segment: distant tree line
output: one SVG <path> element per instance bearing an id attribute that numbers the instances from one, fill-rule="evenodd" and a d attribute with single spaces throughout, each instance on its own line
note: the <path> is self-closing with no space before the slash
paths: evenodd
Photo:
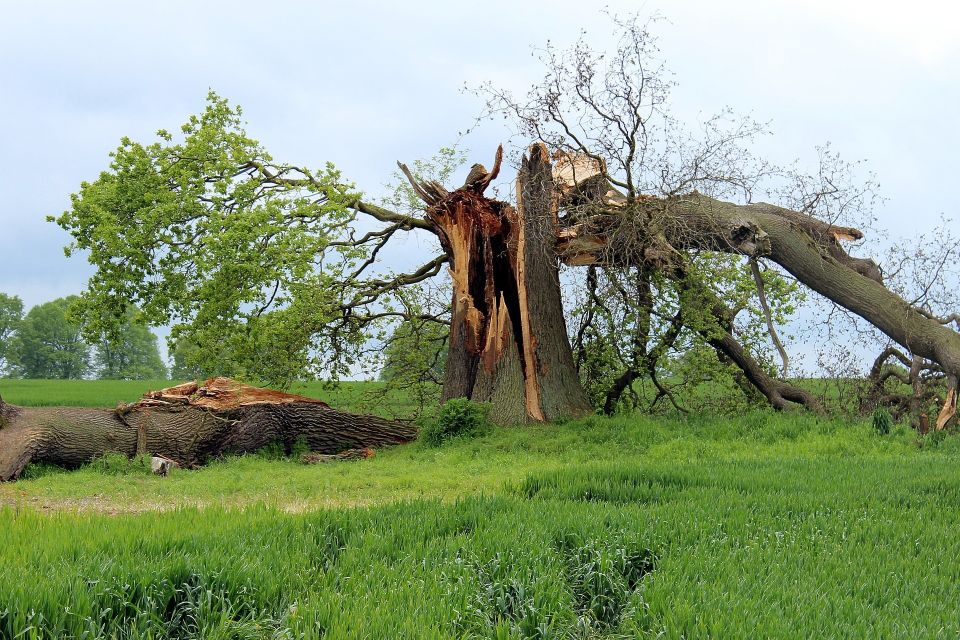
<path id="1" fill-rule="evenodd" d="M 76 379 L 92 377 L 103 379 L 164 379 L 169 374 L 159 352 L 157 337 L 144 322 L 136 309 L 129 309 L 115 332 L 101 335 L 95 340 L 85 339 L 80 323 L 71 315 L 71 307 L 77 296 L 61 298 L 35 306 L 25 313 L 22 300 L 18 297 L 0 293 L 0 375 L 8 377 L 39 379 Z"/>

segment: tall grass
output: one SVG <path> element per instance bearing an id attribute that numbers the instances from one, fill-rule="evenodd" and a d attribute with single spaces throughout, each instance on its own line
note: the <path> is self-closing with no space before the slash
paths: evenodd
<path id="1" fill-rule="evenodd" d="M 954 534 L 960 524 L 960 468 L 951 454 L 918 452 L 911 461 L 888 457 L 756 463 L 606 464 L 531 473 L 505 496 L 471 497 L 451 503 L 423 499 L 378 507 L 288 514 L 254 504 L 242 510 L 186 509 L 147 515 L 41 514 L 31 509 L 0 511 L 5 538 L 0 561 L 0 638 L 11 638 L 31 627 L 37 637 L 242 637 L 406 638 L 761 637 L 929 637 L 931 629 L 949 637 L 960 633 L 956 604 L 960 596 L 960 543 Z"/>
<path id="2" fill-rule="evenodd" d="M 645 638 L 957 637 L 960 633 L 960 438 L 950 435 L 921 438 L 900 426 L 881 436 L 870 424 L 760 411 L 731 420 L 717 417 L 585 419 L 558 425 L 492 430 L 478 438 L 452 440 L 434 448 L 418 443 L 381 452 L 371 460 L 308 467 L 256 455 L 224 460 L 207 468 L 158 479 L 118 460 L 72 473 L 43 470 L 33 479 L 0 488 L 0 612 L 0 638 Z"/>

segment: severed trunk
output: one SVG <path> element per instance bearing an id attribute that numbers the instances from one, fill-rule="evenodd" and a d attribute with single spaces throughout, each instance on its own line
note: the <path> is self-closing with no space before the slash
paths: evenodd
<path id="1" fill-rule="evenodd" d="M 0 481 L 15 480 L 29 463 L 39 462 L 74 468 L 110 452 L 117 452 L 130 456 L 147 453 L 168 458 L 185 467 L 197 466 L 216 456 L 254 452 L 267 445 L 279 443 L 289 452 L 298 440 L 304 441 L 311 451 L 323 454 L 335 454 L 344 450 L 406 443 L 416 438 L 416 428 L 373 416 L 359 415 L 338 411 L 315 399 L 245 386 L 220 377 L 199 385 L 193 383 L 147 394 L 136 404 L 119 406 L 116 410 L 63 407 L 33 408 L 16 407 L 0 402 Z"/>
<path id="2" fill-rule="evenodd" d="M 492 404 L 491 419 L 500 424 L 517 424 L 588 414 L 591 409 L 574 365 L 564 318 L 554 240 L 556 235 L 558 196 L 554 188 L 551 163 L 545 145 L 532 145 L 518 175 L 516 207 L 485 197 L 482 193 L 498 173 L 503 154 L 500 148 L 492 172 L 475 164 L 464 186 L 450 193 L 437 183 L 418 181 L 401 165 L 420 197 L 429 205 L 427 214 L 449 259 L 453 286 L 451 329 L 442 400 L 462 397 Z"/>

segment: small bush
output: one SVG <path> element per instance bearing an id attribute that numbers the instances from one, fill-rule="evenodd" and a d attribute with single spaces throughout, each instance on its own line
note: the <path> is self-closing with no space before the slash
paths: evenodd
<path id="1" fill-rule="evenodd" d="M 310 447 L 305 437 L 301 435 L 292 443 L 288 456 L 291 460 L 298 460 L 305 455 L 311 453 Z"/>
<path id="2" fill-rule="evenodd" d="M 64 468 L 56 465 L 44 463 L 30 463 L 19 476 L 19 480 L 30 480 L 56 474 L 65 473 L 68 471 Z"/>
<path id="3" fill-rule="evenodd" d="M 442 406 L 436 419 L 427 424 L 421 431 L 420 438 L 428 444 L 433 446 L 437 446 L 450 439 L 458 437 L 474 437 L 482 434 L 487 431 L 489 427 L 488 416 L 490 408 L 488 404 L 473 402 L 463 398 L 449 400 Z"/>
<path id="4" fill-rule="evenodd" d="M 893 418 L 889 411 L 881 407 L 877 407 L 874 412 L 872 418 L 873 429 L 880 435 L 888 435 L 890 432 L 893 425 Z"/>

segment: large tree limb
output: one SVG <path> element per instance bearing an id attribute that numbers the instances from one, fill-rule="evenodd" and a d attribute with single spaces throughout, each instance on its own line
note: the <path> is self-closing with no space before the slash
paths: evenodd
<path id="1" fill-rule="evenodd" d="M 589 168 L 589 163 L 578 178 L 554 172 L 567 199 L 586 213 L 558 232 L 558 252 L 562 260 L 575 264 L 633 264 L 649 260 L 650 236 L 657 235 L 675 249 L 713 250 L 772 260 L 808 287 L 863 318 L 913 354 L 937 362 L 949 375 L 960 376 L 960 335 L 885 287 L 876 262 L 847 255 L 839 241 L 863 236 L 857 229 L 835 226 L 799 212 L 765 203 L 740 205 L 715 199 L 699 193 L 667 198 L 643 197 L 629 200 L 607 184 L 598 188 L 602 167 Z M 638 229 L 648 237 L 637 238 Z"/>
<path id="2" fill-rule="evenodd" d="M 269 444 L 280 443 L 289 451 L 298 440 L 304 441 L 312 452 L 335 454 L 343 450 L 406 443 L 417 437 L 415 427 L 373 416 L 357 415 L 336 410 L 315 399 L 245 386 L 220 377 L 199 385 L 194 383 L 147 394 L 140 402 L 113 410 L 63 407 L 22 408 L 0 403 L 0 481 L 16 480 L 28 463 L 39 462 L 74 468 L 112 451 L 131 456 L 140 453 L 150 453 L 172 459 L 182 466 L 195 466 L 219 455 L 253 452 Z"/>
<path id="3" fill-rule="evenodd" d="M 812 231 L 817 226 L 797 219 L 801 214 L 767 204 L 737 205 L 695 194 L 677 201 L 667 208 L 668 220 L 663 227 L 671 244 L 696 244 L 698 238 L 721 250 L 736 251 L 751 245 L 758 248 L 753 254 L 770 258 L 811 289 L 865 319 L 915 355 L 935 361 L 951 374 L 960 374 L 960 334 L 922 313 L 882 284 L 875 263 L 847 256 L 833 237 L 818 239 Z"/>

